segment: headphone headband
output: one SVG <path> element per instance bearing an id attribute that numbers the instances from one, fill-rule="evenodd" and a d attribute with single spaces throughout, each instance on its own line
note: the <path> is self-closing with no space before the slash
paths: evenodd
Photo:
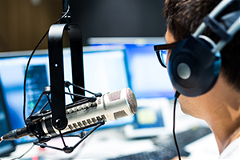
<path id="1" fill-rule="evenodd" d="M 233 0 L 223 0 L 214 8 L 210 14 L 205 17 L 203 22 L 201 24 L 193 34 L 193 37 L 196 38 L 200 36 L 207 27 L 208 27 L 217 35 L 221 38 L 221 39 L 214 48 L 212 48 L 211 52 L 214 53 L 218 53 L 216 52 L 221 51 L 224 46 L 229 42 L 230 42 L 236 33 L 236 32 L 240 30 L 240 10 L 235 11 L 228 14 L 222 17 L 223 21 L 228 22 L 228 30 L 225 29 L 222 24 L 215 19 L 223 10 L 233 2 L 235 1 Z"/>

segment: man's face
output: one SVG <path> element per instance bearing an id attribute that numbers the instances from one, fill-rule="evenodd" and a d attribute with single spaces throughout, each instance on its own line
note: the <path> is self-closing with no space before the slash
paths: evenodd
<path id="1" fill-rule="evenodd" d="M 202 99 L 202 96 L 196 97 L 188 97 L 181 95 L 180 96 L 178 99 L 179 102 L 181 106 L 182 111 L 186 114 L 193 116 L 197 118 L 200 118 L 201 109 L 199 101 L 200 103 Z M 176 41 L 173 36 L 169 30 L 168 28 L 165 35 L 165 38 L 166 44 L 170 44 L 171 43 L 176 42 Z M 168 61 L 171 54 L 171 50 L 168 50 L 167 61 L 166 65 L 168 69 Z M 175 88 L 174 89 L 175 91 Z"/>

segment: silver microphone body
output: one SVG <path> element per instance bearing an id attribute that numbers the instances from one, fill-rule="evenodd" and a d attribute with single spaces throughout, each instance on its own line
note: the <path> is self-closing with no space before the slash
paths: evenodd
<path id="1" fill-rule="evenodd" d="M 66 109 L 66 116 L 68 121 L 68 125 L 65 129 L 61 130 L 62 135 L 63 134 L 70 131 L 76 130 L 82 127 L 86 127 L 93 124 L 98 122 L 99 120 L 110 121 L 114 121 L 118 119 L 126 116 L 130 116 L 134 115 L 137 111 L 137 104 L 136 99 L 132 91 L 128 88 L 123 88 L 122 90 L 110 93 L 104 94 L 103 96 L 96 98 L 98 99 L 94 102 L 90 102 L 80 105 L 79 105 Z M 50 114 L 48 117 L 44 117 L 41 123 L 42 127 L 43 130 L 47 137 L 50 137 L 55 134 L 59 134 L 59 131 L 55 129 L 51 123 L 52 119 Z"/>
<path id="2" fill-rule="evenodd" d="M 85 128 L 102 120 L 107 121 L 114 121 L 118 119 L 126 116 L 130 116 L 134 115 L 137 111 L 137 102 L 135 97 L 131 89 L 127 88 L 122 88 L 124 89 L 111 93 L 107 93 L 102 96 L 97 98 L 96 102 L 90 102 L 79 105 L 77 103 L 66 106 L 66 115 L 68 122 L 67 127 L 61 131 L 62 134 L 77 131 L 81 128 Z M 56 137 L 60 134 L 58 130 L 53 127 L 52 122 L 52 115 L 44 116 L 38 123 L 44 134 L 40 138 L 47 138 Z M 27 135 L 34 136 L 30 133 L 24 133 L 29 131 L 24 127 L 14 132 L 14 139 L 20 138 Z M 1 138 L 4 140 L 10 140 L 11 135 L 5 136 L 5 135 Z M 21 135 L 20 133 L 21 130 Z"/>

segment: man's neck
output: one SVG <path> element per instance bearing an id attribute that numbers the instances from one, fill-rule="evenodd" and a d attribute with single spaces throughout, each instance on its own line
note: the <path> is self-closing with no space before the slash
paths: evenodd
<path id="1" fill-rule="evenodd" d="M 239 92 L 235 90 L 230 86 L 222 79 L 215 85 L 219 85 L 219 86 L 215 88 L 221 89 L 219 91 L 216 89 L 215 93 L 212 94 L 212 97 L 211 106 L 209 105 L 211 111 L 208 116 L 204 117 L 209 126 L 213 132 L 219 149 L 219 152 L 222 153 L 223 151 L 229 144 L 240 136 L 240 128 L 239 130 L 240 124 L 240 96 Z"/>

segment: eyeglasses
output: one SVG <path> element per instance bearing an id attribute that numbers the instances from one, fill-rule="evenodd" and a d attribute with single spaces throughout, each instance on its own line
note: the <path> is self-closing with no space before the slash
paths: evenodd
<path id="1" fill-rule="evenodd" d="M 157 55 L 159 61 L 161 65 L 165 68 L 166 68 L 167 56 L 168 51 L 169 49 L 173 49 L 176 45 L 178 42 L 175 42 L 170 44 L 156 45 L 155 44 L 154 49 Z"/>

